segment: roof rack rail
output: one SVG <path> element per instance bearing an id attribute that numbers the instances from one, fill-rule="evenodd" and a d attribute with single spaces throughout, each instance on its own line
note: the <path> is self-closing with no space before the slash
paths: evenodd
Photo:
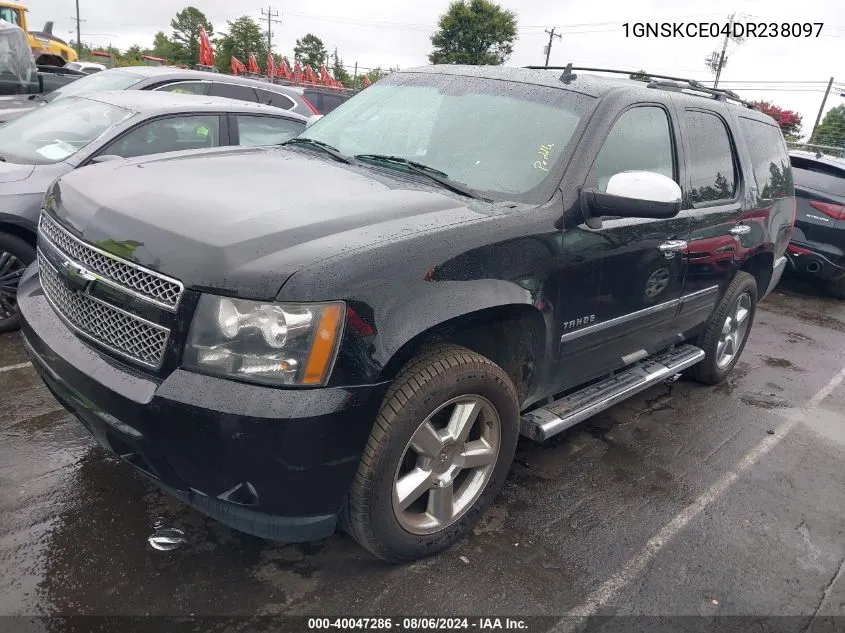
<path id="1" fill-rule="evenodd" d="M 571 63 L 566 66 L 525 66 L 526 69 L 547 70 L 563 70 L 564 72 L 561 76 L 561 80 L 567 83 L 576 76 L 571 71 L 602 72 L 620 74 L 631 76 L 638 76 L 649 80 L 647 87 L 654 88 L 695 91 L 709 95 L 719 100 L 725 101 L 730 100 L 741 104 L 750 109 L 760 109 L 752 103 L 744 100 L 732 90 L 712 88 L 692 79 L 650 73 L 646 71 L 635 71 L 603 68 L 581 67 L 574 67 Z"/>

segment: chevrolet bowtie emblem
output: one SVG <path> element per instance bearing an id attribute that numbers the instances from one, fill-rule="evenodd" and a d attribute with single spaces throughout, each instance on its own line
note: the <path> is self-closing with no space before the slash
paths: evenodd
<path id="1" fill-rule="evenodd" d="M 96 280 L 96 275 L 72 262 L 66 260 L 62 265 L 64 276 L 65 285 L 72 291 L 77 292 L 85 292 L 89 287 L 92 282 Z"/>

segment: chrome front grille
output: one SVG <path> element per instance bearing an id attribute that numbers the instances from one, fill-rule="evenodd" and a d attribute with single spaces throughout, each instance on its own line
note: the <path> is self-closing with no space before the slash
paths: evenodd
<path id="1" fill-rule="evenodd" d="M 56 312 L 77 331 L 124 357 L 155 369 L 161 365 L 170 332 L 167 328 L 150 322 L 85 294 L 68 290 L 58 270 L 47 260 L 40 248 L 37 253 L 40 279 L 45 295 Z"/>
<path id="2" fill-rule="evenodd" d="M 133 264 L 83 242 L 71 234 L 47 214 L 42 212 L 39 223 L 40 234 L 50 242 L 56 249 L 98 275 L 105 278 L 155 304 L 174 311 L 181 297 L 183 287 L 181 283 L 157 273 L 143 269 Z"/>

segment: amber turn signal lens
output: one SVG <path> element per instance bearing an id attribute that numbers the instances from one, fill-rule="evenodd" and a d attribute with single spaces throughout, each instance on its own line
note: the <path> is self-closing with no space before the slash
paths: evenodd
<path id="1" fill-rule="evenodd" d="M 343 315 L 341 304 L 330 304 L 325 307 L 320 319 L 301 384 L 310 385 L 322 384 L 326 377 L 326 373 L 330 366 L 335 349 Z"/>

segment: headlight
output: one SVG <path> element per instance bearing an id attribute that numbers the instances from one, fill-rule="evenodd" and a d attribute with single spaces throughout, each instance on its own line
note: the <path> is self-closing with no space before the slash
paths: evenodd
<path id="1" fill-rule="evenodd" d="M 253 382 L 275 385 L 322 385 L 327 378 L 334 360 L 343 324 L 345 311 L 343 302 L 323 303 L 263 303 L 204 294 L 200 298 L 189 334 L 182 364 L 187 368 Z"/>

